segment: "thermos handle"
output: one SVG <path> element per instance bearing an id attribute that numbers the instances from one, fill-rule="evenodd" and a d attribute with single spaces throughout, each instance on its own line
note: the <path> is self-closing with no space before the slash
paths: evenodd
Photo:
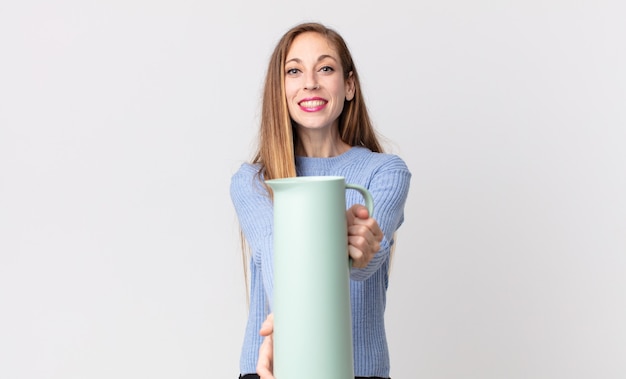
<path id="1" fill-rule="evenodd" d="M 353 184 L 348 184 L 347 182 L 346 187 L 348 189 L 353 189 L 359 191 L 365 200 L 365 205 L 368 210 L 370 219 L 372 216 L 373 218 L 373 199 L 369 191 L 365 188 L 359 185 Z"/>
<path id="2" fill-rule="evenodd" d="M 370 218 L 373 217 L 373 199 L 369 191 L 365 188 L 361 186 L 354 184 L 350 184 L 346 183 L 346 189 L 353 189 L 359 191 L 363 197 L 365 201 L 365 205 L 368 210 L 369 216 Z M 352 258 L 349 258 L 349 266 L 351 269 L 353 262 Z"/>

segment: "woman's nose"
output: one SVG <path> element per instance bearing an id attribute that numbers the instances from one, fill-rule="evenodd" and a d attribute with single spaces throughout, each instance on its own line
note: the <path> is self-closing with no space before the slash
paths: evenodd
<path id="1" fill-rule="evenodd" d="M 305 85 L 304 89 L 308 90 L 312 90 L 319 89 L 319 85 L 317 81 L 317 79 L 314 74 L 308 74 L 306 78 Z"/>

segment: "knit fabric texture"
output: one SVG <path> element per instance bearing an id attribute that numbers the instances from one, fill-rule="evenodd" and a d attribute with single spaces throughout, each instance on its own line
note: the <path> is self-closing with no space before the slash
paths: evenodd
<path id="1" fill-rule="evenodd" d="M 351 299 L 355 376 L 370 376 L 389 377 L 390 363 L 384 321 L 384 315 L 389 277 L 390 253 L 395 232 L 404 221 L 404 208 L 410 184 L 411 174 L 403 160 L 396 155 L 371 152 L 365 147 L 354 147 L 339 156 L 327 158 L 296 157 L 297 176 L 342 176 L 349 183 L 361 185 L 369 190 L 374 200 L 374 216 L 384 234 L 380 250 L 365 268 L 360 269 L 352 268 L 350 274 L 350 295 Z M 232 177 L 230 192 L 239 223 L 250 249 L 250 308 L 240 360 L 240 374 L 255 373 L 262 337 L 258 334 L 263 322 L 272 309 L 273 297 L 273 239 L 272 234 L 273 216 L 272 203 L 262 182 L 258 165 L 244 163 Z M 348 208 L 357 203 L 363 204 L 362 196 L 356 191 L 346 191 L 346 204 Z"/>

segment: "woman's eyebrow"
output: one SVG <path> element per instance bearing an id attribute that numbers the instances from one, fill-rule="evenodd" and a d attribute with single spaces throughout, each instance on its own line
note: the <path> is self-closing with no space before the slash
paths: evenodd
<path id="1" fill-rule="evenodd" d="M 327 58 L 329 58 L 335 61 L 336 61 L 336 58 L 331 55 L 320 55 L 322 56 L 318 57 L 318 62 L 323 60 Z"/>
<path id="2" fill-rule="evenodd" d="M 336 58 L 331 55 L 325 54 L 324 55 L 320 55 L 317 60 L 318 62 L 328 58 L 334 60 L 332 61 L 337 61 Z M 284 63 L 287 64 L 293 62 L 301 64 L 302 62 L 303 61 L 299 58 L 292 58 L 288 60 Z"/>
<path id="3" fill-rule="evenodd" d="M 298 58 L 293 58 L 288 60 L 284 63 L 287 64 L 291 62 L 300 63 L 302 63 L 302 61 Z"/>

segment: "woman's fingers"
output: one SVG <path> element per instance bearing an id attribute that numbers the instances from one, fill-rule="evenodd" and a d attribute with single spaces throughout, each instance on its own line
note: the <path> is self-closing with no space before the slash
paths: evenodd
<path id="1" fill-rule="evenodd" d="M 366 207 L 360 204 L 356 204 L 352 206 L 346 211 L 346 212 L 348 223 L 349 225 L 353 223 L 355 218 L 358 219 L 368 219 L 369 217 L 369 213 Z"/>
<path id="2" fill-rule="evenodd" d="M 353 267 L 358 268 L 362 268 L 366 267 L 373 257 L 380 249 L 380 243 L 383 237 L 383 234 L 376 220 L 370 217 L 366 208 L 361 205 L 354 205 L 347 211 L 348 233 L 348 252 L 353 261 Z"/>
<path id="3" fill-rule="evenodd" d="M 261 326 L 260 335 L 265 337 L 259 350 L 259 356 L 257 364 L 257 373 L 261 379 L 274 379 L 273 374 L 273 324 L 274 326 L 273 315 L 271 312 Z"/>
<path id="4" fill-rule="evenodd" d="M 260 330 L 260 334 L 263 336 L 268 336 L 272 334 L 273 332 L 273 324 L 274 326 L 273 319 L 273 313 L 270 313 L 266 319 L 263 323 Z"/>
<path id="5" fill-rule="evenodd" d="M 352 267 L 357 268 L 365 268 L 380 248 L 380 243 L 376 240 L 364 242 L 364 238 L 359 236 L 360 237 L 348 237 L 348 252 L 353 261 Z"/>
<path id="6" fill-rule="evenodd" d="M 259 357 L 256 370 L 261 379 L 274 379 L 273 374 L 273 339 L 272 335 L 267 335 L 264 339 L 259 351 Z"/>

